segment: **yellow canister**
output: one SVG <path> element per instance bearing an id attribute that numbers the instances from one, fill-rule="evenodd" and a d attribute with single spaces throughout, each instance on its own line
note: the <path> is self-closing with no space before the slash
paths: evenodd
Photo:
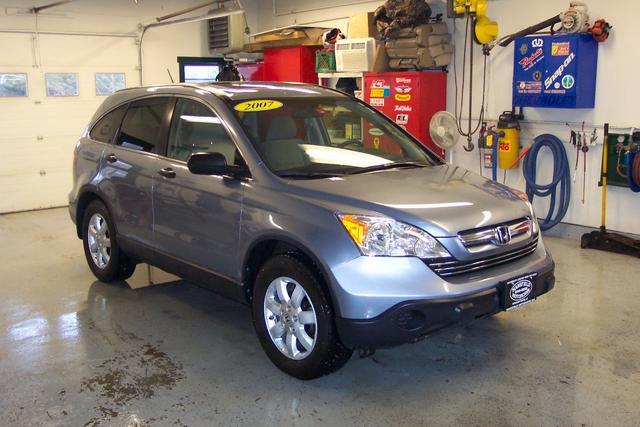
<path id="1" fill-rule="evenodd" d="M 498 123 L 498 130 L 504 132 L 504 136 L 499 138 L 498 153 L 498 167 L 502 169 L 509 169 L 518 167 L 518 159 L 520 147 L 520 124 L 515 114 L 511 111 L 506 111 L 500 115 Z"/>

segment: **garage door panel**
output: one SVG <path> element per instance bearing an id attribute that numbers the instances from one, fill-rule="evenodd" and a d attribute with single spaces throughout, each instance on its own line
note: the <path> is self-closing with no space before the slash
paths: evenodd
<path id="1" fill-rule="evenodd" d="M 67 138 L 57 138 L 49 140 L 37 141 L 22 139 L 18 139 L 4 142 L 0 142 L 0 148 L 6 153 L 3 157 L 3 164 L 0 170 L 0 178 L 8 176 L 18 176 L 22 173 L 29 176 L 33 171 L 38 172 L 42 169 L 48 170 L 50 169 L 55 170 L 59 169 L 66 170 L 71 173 L 73 150 L 77 139 L 70 136 Z"/>
<path id="2" fill-rule="evenodd" d="M 0 145 L 6 141 L 17 140 L 23 138 L 27 138 L 35 140 L 39 137 L 46 138 L 65 136 L 70 136 L 76 139 L 81 135 L 90 120 L 83 117 L 71 117 L 67 116 L 60 118 L 58 113 L 58 117 L 52 116 L 46 119 L 38 115 L 37 119 L 17 118 L 13 121 L 0 121 L 0 129 L 2 129 L 0 136 Z"/>
<path id="3" fill-rule="evenodd" d="M 74 97 L 56 99 L 48 98 L 38 101 L 37 105 L 34 101 L 26 102 L 14 99 L 11 101 L 0 101 L 0 109 L 4 112 L 0 118 L 0 125 L 4 126 L 29 123 L 35 126 L 44 124 L 48 127 L 68 129 L 69 126 L 86 125 L 94 113 L 98 106 L 102 103 L 102 99 L 86 99 Z"/>
<path id="4" fill-rule="evenodd" d="M 48 66 L 67 66 L 74 63 L 76 67 L 81 66 L 96 68 L 103 67 L 107 64 L 111 66 L 134 68 L 135 63 L 131 59 L 136 59 L 137 51 L 137 46 L 134 38 L 78 37 L 68 37 L 63 39 L 59 36 L 51 35 L 40 35 L 41 44 L 42 62 Z"/>
<path id="5" fill-rule="evenodd" d="M 137 48 L 132 38 L 119 38 L 40 35 L 42 67 L 35 69 L 30 34 L 5 34 L 0 45 L 0 53 L 4 65 L 0 65 L 0 72 L 11 72 L 26 73 L 28 78 L 28 96 L 23 98 L 0 98 L 0 148 L 2 155 L 0 166 L 0 190 L 3 197 L 0 201 L 0 213 L 65 205 L 72 185 L 72 162 L 74 146 L 96 110 L 106 97 L 95 94 L 95 74 L 105 72 L 124 73 L 127 86 L 137 85 Z M 45 91 L 45 74 L 55 72 L 75 73 L 78 77 L 78 95 L 69 97 L 47 97 Z"/>
<path id="6" fill-rule="evenodd" d="M 28 34 L 8 33 L 2 33 L 2 43 L 6 46 L 2 49 L 3 53 L 6 50 L 8 54 L 2 56 L 3 70 L 7 67 L 14 66 L 21 67 L 28 64 L 30 68 L 33 64 L 33 61 L 31 43 L 32 35 Z"/>
<path id="7" fill-rule="evenodd" d="M 45 175 L 33 174 L 26 174 L 22 173 L 18 176 L 1 177 L 0 182 L 0 193 L 4 196 L 0 201 L 0 210 L 3 212 L 11 212 L 27 210 L 38 208 L 44 208 L 58 206 L 63 206 L 68 204 L 68 193 L 71 189 L 72 185 L 72 179 L 70 170 L 51 171 Z"/>

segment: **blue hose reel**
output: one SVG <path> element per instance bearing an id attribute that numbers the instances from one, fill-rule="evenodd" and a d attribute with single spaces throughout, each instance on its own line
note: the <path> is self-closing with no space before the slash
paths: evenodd
<path id="1" fill-rule="evenodd" d="M 539 219 L 539 223 L 541 230 L 547 230 L 555 226 L 563 219 L 567 212 L 570 201 L 571 184 L 570 177 L 570 167 L 566 151 L 561 140 L 555 136 L 550 134 L 543 134 L 536 137 L 532 146 L 525 157 L 523 165 L 523 173 L 526 183 L 526 194 L 532 203 L 534 196 L 543 197 L 550 197 L 550 203 L 549 210 L 546 216 L 543 220 Z M 548 147 L 553 155 L 553 177 L 550 183 L 546 184 L 540 184 L 536 183 L 536 168 L 538 155 L 543 147 Z"/>
<path id="2" fill-rule="evenodd" d="M 627 178 L 630 189 L 635 193 L 640 192 L 640 182 L 636 182 L 634 179 L 633 174 L 635 157 L 638 156 L 638 153 L 634 151 L 629 151 L 626 156 L 627 168 Z"/>

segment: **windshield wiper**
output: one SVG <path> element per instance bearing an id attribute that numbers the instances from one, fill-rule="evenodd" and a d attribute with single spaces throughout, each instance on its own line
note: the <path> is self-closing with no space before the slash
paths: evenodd
<path id="1" fill-rule="evenodd" d="M 370 172 L 377 171 L 400 168 L 427 167 L 429 164 L 418 162 L 397 162 L 395 163 L 388 163 L 360 168 L 354 171 L 348 172 L 346 174 L 358 174 Z"/>
<path id="2" fill-rule="evenodd" d="M 336 177 L 341 175 L 334 173 L 307 172 L 284 172 L 277 175 L 282 178 L 308 179 L 318 179 Z"/>

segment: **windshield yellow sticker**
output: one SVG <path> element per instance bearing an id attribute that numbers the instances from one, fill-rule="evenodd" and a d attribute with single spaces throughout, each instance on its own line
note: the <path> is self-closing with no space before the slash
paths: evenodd
<path id="1" fill-rule="evenodd" d="M 234 108 L 236 111 L 249 112 L 256 112 L 272 110 L 280 108 L 283 106 L 283 103 L 275 100 L 252 100 L 237 104 Z"/>

